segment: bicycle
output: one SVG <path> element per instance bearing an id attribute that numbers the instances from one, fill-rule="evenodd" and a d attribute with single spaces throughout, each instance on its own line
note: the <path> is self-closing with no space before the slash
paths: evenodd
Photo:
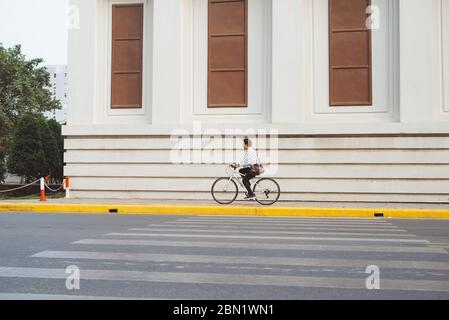
<path id="1" fill-rule="evenodd" d="M 217 179 L 212 186 L 211 191 L 213 199 L 218 203 L 224 205 L 229 205 L 236 201 L 239 194 L 239 189 L 238 184 L 244 191 L 245 189 L 243 184 L 241 175 L 237 169 L 228 166 L 226 170 L 228 177 L 225 177 Z M 259 204 L 268 206 L 275 204 L 279 200 L 281 193 L 279 184 L 274 179 L 268 178 L 262 178 L 257 180 L 253 186 L 253 191 L 256 196 L 255 199 Z"/>

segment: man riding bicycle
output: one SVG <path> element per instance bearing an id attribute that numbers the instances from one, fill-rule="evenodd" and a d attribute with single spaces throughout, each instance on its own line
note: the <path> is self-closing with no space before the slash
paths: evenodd
<path id="1" fill-rule="evenodd" d="M 241 168 L 239 171 L 243 179 L 243 183 L 247 191 L 246 196 L 243 200 L 254 200 L 256 196 L 251 188 L 251 180 L 260 174 L 260 168 L 262 168 L 256 151 L 252 147 L 252 141 L 248 138 L 244 138 L 243 143 L 244 153 L 241 161 L 230 166 L 234 168 L 234 169 Z"/>
<path id="2" fill-rule="evenodd" d="M 241 162 L 232 164 L 228 166 L 226 172 L 227 176 L 219 178 L 214 182 L 211 188 L 211 195 L 216 202 L 223 205 L 229 205 L 235 202 L 239 195 L 239 186 L 246 189 L 247 192 L 244 200 L 254 200 L 263 205 L 272 205 L 279 201 L 281 193 L 280 186 L 274 179 L 267 177 L 259 178 L 254 184 L 253 188 L 251 188 L 251 181 L 252 179 L 265 173 L 265 169 L 260 161 L 256 151 L 252 148 L 250 139 L 245 138 L 243 142 L 244 153 Z"/>

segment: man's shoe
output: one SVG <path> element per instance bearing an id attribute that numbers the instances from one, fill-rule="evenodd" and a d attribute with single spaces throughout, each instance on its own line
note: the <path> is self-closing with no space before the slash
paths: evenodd
<path id="1" fill-rule="evenodd" d="M 250 194 L 249 196 L 247 193 L 243 200 L 255 200 L 256 197 L 255 194 Z"/>

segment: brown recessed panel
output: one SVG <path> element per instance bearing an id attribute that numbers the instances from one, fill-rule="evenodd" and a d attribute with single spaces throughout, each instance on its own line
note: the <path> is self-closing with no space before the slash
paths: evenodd
<path id="1" fill-rule="evenodd" d="M 227 1 L 223 2 L 209 1 L 209 21 L 211 22 L 209 26 L 210 27 L 209 32 L 211 34 L 221 34 L 238 33 L 242 34 L 246 32 L 246 28 L 245 24 L 246 16 L 245 4 L 246 0 L 244 1 Z"/>
<path id="2" fill-rule="evenodd" d="M 111 108 L 142 108 L 142 72 L 143 50 L 143 4 L 130 4 L 128 5 L 113 5 L 112 9 L 113 13 L 112 22 L 112 46 L 111 81 Z"/>
<path id="3" fill-rule="evenodd" d="M 246 64 L 245 53 L 246 45 L 244 36 L 231 36 L 227 37 L 211 37 L 210 42 L 210 66 L 212 69 L 223 68 L 237 68 L 244 69 Z"/>
<path id="4" fill-rule="evenodd" d="M 331 59 L 332 57 L 331 65 L 336 66 L 348 66 L 361 65 L 368 66 L 370 62 L 369 59 L 369 53 L 366 51 L 369 46 L 369 34 L 364 31 L 362 32 L 338 32 L 333 34 L 330 45 L 332 53 Z"/>
<path id="5" fill-rule="evenodd" d="M 367 19 L 366 10 L 369 5 L 369 1 L 365 0 L 329 0 L 333 3 L 330 7 L 332 18 L 332 28 L 366 28 L 366 21 Z"/>
<path id="6" fill-rule="evenodd" d="M 371 0 L 329 0 L 329 82 L 330 91 L 329 93 L 331 106 L 347 106 L 372 105 L 372 46 L 371 31 L 367 28 L 366 23 L 368 16 L 366 12 L 367 7 L 371 4 Z"/>
<path id="7" fill-rule="evenodd" d="M 115 74 L 112 79 L 112 94 L 113 108 L 136 108 L 141 107 L 141 80 L 139 74 Z"/>
<path id="8" fill-rule="evenodd" d="M 246 106 L 246 84 L 245 86 L 246 79 L 245 72 L 240 72 L 212 72 L 210 75 L 210 84 L 209 107 L 242 107 Z"/>
<path id="9" fill-rule="evenodd" d="M 247 0 L 230 0 L 226 1 L 220 0 L 209 0 L 208 57 L 208 108 L 227 107 L 247 107 L 247 54 L 248 50 L 247 27 Z"/>
<path id="10" fill-rule="evenodd" d="M 332 81 L 333 85 L 331 88 L 332 104 L 338 106 L 338 105 L 343 106 L 348 104 L 353 105 L 367 105 L 371 104 L 371 83 L 369 80 L 370 76 L 369 69 L 337 69 L 332 72 Z"/>
<path id="11" fill-rule="evenodd" d="M 123 40 L 121 41 L 114 41 L 114 55 L 113 59 L 114 71 L 119 72 L 127 71 L 140 72 L 141 68 L 141 53 L 142 55 L 141 40 Z"/>
<path id="12" fill-rule="evenodd" d="M 143 24 L 143 5 L 139 4 L 134 4 L 130 5 L 113 5 L 113 32 L 114 38 L 133 38 L 135 37 L 140 38 L 142 33 L 141 27 Z"/>

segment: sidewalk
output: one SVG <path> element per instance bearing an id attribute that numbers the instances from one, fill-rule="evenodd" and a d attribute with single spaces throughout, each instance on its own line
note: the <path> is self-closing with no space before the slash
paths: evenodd
<path id="1" fill-rule="evenodd" d="M 254 202 L 239 202 L 230 206 L 221 206 L 212 201 L 195 201 L 145 200 L 89 199 L 63 199 L 51 199 L 44 203 L 37 200 L 10 200 L 0 201 L 0 212 L 43 212 L 97 214 L 137 214 L 170 215 L 219 215 L 252 216 L 332 217 L 399 218 L 432 218 L 449 219 L 449 204 L 393 203 L 384 203 L 314 202 L 281 202 L 269 207 L 261 206 Z"/>

